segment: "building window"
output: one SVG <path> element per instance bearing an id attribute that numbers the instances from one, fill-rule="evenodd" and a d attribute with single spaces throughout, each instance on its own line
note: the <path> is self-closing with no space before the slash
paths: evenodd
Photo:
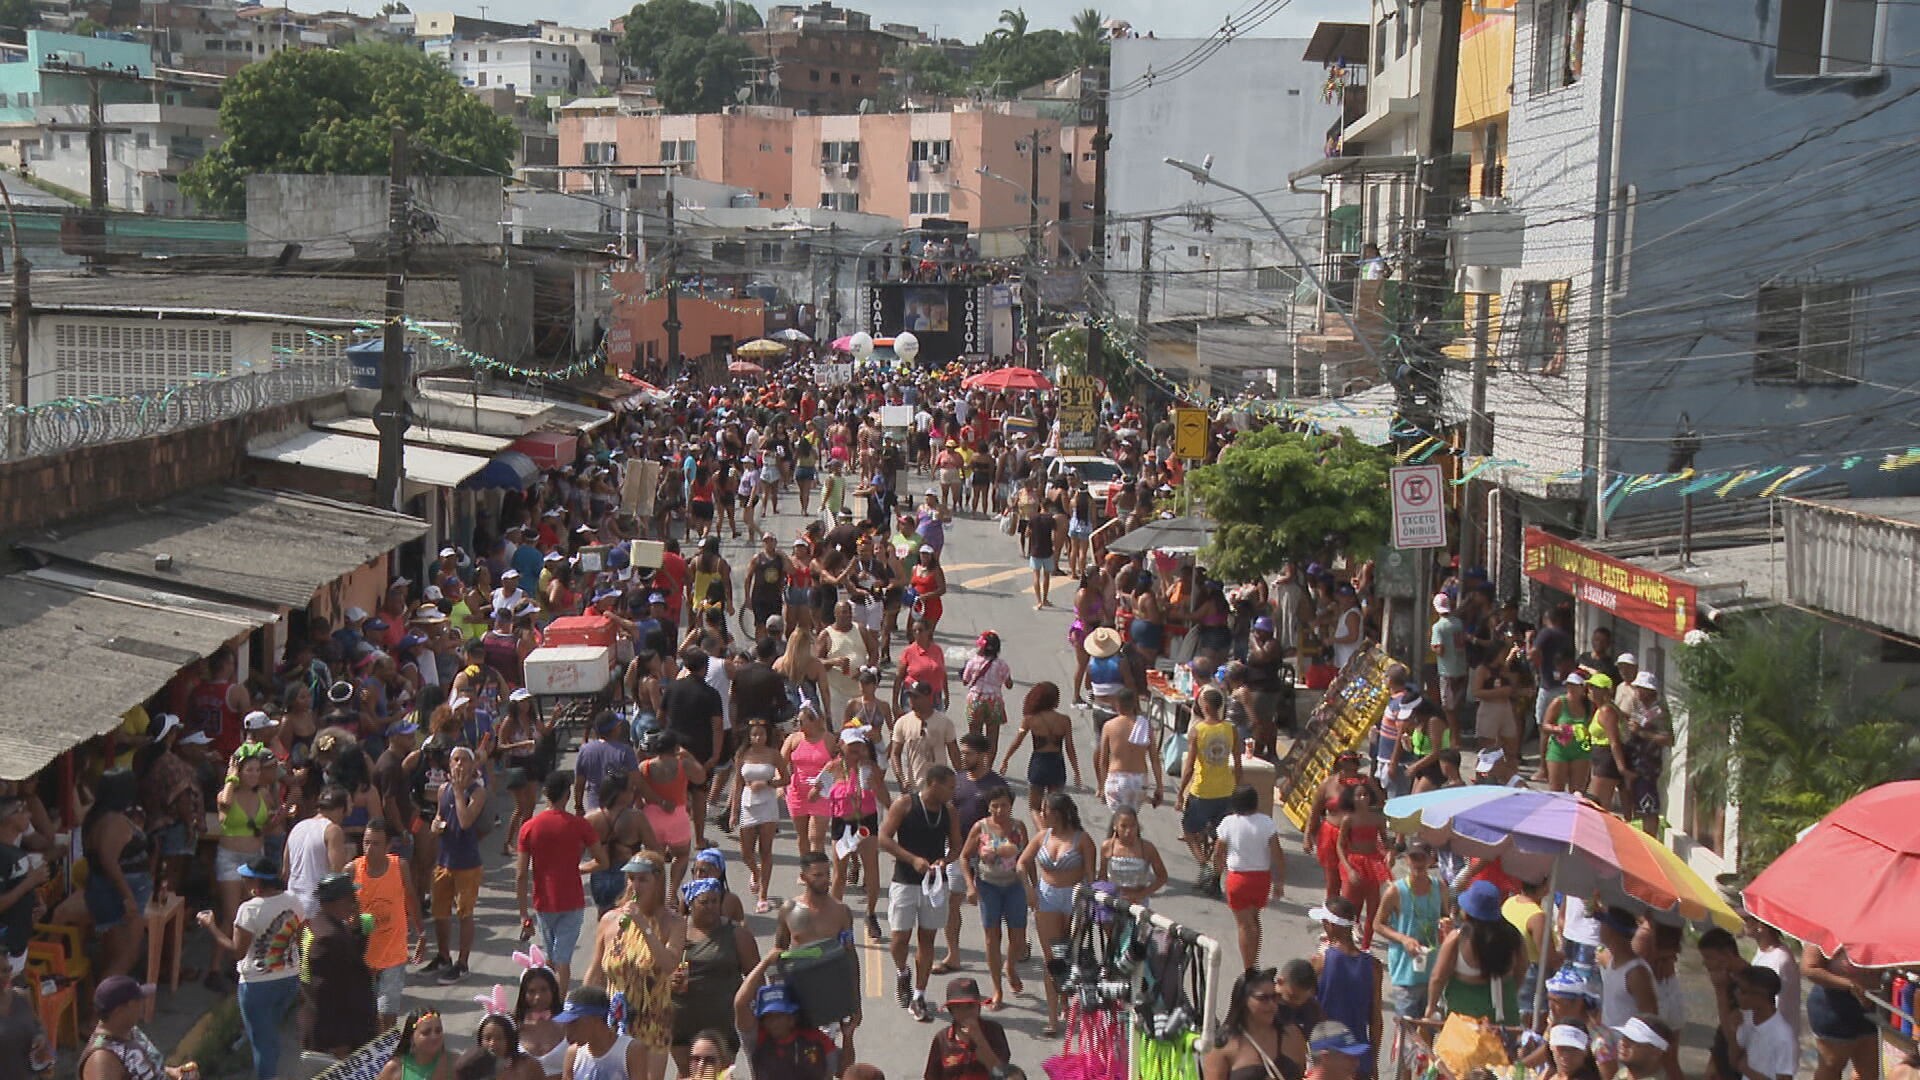
<path id="1" fill-rule="evenodd" d="M 135 145 L 136 149 L 148 149 L 150 146 L 150 135 L 146 132 L 138 132 L 135 136 Z"/>
<path id="2" fill-rule="evenodd" d="M 910 215 L 945 215 L 951 212 L 951 196 L 945 192 L 910 192 Z"/>
<path id="3" fill-rule="evenodd" d="M 60 137 L 60 150 L 65 151 L 70 150 L 70 137 L 63 133 Z"/>
<path id="4" fill-rule="evenodd" d="M 1759 289 L 1753 374 L 1756 382 L 1798 385 L 1852 385 L 1862 376 L 1859 327 L 1861 311 L 1859 288 L 1846 282 L 1763 286 Z"/>
<path id="5" fill-rule="evenodd" d="M 488 85 L 488 77 L 489 73 L 483 70 L 478 75 L 478 85 L 484 87 Z"/>
<path id="6" fill-rule="evenodd" d="M 761 242 L 759 246 L 759 261 L 763 264 L 777 264 L 783 262 L 783 244 L 776 242 Z"/>
<path id="7" fill-rule="evenodd" d="M 1383 73 L 1388 53 L 1391 13 L 1383 15 L 1376 25 L 1373 46 L 1373 72 L 1377 75 Z"/>
<path id="8" fill-rule="evenodd" d="M 1502 341 L 1505 357 L 1520 370 L 1548 376 L 1563 376 L 1567 352 L 1568 301 L 1571 283 L 1563 280 L 1550 281 L 1527 281 L 1518 283 L 1507 307 L 1518 314 L 1510 320 L 1503 320 Z"/>
<path id="9" fill-rule="evenodd" d="M 1199 246 L 1190 244 L 1187 248 L 1187 257 L 1194 258 L 1200 257 L 1201 253 Z"/>
<path id="10" fill-rule="evenodd" d="M 533 83 L 537 86 L 542 84 L 543 77 L 541 74 L 535 73 L 533 76 Z"/>
<path id="11" fill-rule="evenodd" d="M 1404 57 L 1409 43 L 1409 7 L 1406 0 L 1399 0 L 1392 14 L 1395 25 L 1395 59 Z"/>
<path id="12" fill-rule="evenodd" d="M 817 83 L 821 81 L 821 74 L 819 70 L 815 69 L 810 69 L 809 74 L 809 82 Z"/>
<path id="13" fill-rule="evenodd" d="M 1854 76 L 1875 73 L 1880 63 L 1884 5 L 1876 0 L 1781 0 L 1775 69 L 1779 76 Z"/>
<path id="14" fill-rule="evenodd" d="M 1532 92 L 1538 95 L 1573 85 L 1580 77 L 1584 46 L 1586 0 L 1543 0 L 1535 9 Z"/>
<path id="15" fill-rule="evenodd" d="M 953 159 L 951 140 L 914 140 L 910 146 L 910 160 L 916 162 L 931 162 L 936 160 L 945 163 L 950 163 Z"/>
<path id="16" fill-rule="evenodd" d="M 830 73 L 829 78 L 829 82 L 834 85 L 839 85 L 841 82 L 841 72 L 835 71 Z"/>
<path id="17" fill-rule="evenodd" d="M 1261 290 L 1276 291 L 1287 287 L 1287 283 L 1280 268 L 1264 267 L 1256 270 L 1256 288 Z"/>
<path id="18" fill-rule="evenodd" d="M 763 142 L 759 144 L 759 151 L 765 153 L 771 152 L 772 148 L 772 144 Z"/>
<path id="19" fill-rule="evenodd" d="M 858 73 L 853 73 L 850 77 L 851 85 L 858 87 L 862 84 L 862 75 Z"/>
<path id="20" fill-rule="evenodd" d="M 856 141 L 822 141 L 820 160 L 823 165 L 859 164 L 860 160 L 860 143 Z"/>
<path id="21" fill-rule="evenodd" d="M 1120 235 L 1118 247 L 1121 253 L 1126 253 L 1130 250 L 1131 244 L 1131 235 L 1124 233 Z"/>
<path id="22" fill-rule="evenodd" d="M 487 60 L 487 49 L 477 49 L 478 62 L 485 63 Z"/>

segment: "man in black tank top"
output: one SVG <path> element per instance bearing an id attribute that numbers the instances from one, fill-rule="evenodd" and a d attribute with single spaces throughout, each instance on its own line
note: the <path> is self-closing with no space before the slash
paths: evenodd
<path id="1" fill-rule="evenodd" d="M 933 964 L 936 933 L 946 925 L 947 865 L 960 854 L 962 838 L 952 800 L 957 776 L 950 766 L 935 763 L 925 771 L 918 794 L 894 801 L 879 832 L 879 846 L 897 859 L 889 891 L 890 949 L 896 970 L 895 981 L 896 1000 L 923 1022 L 931 1021 L 934 1011 L 924 996 Z M 937 904 L 927 894 L 925 882 L 937 871 L 943 896 Z M 912 971 L 907 968 L 910 937 L 914 946 Z"/>

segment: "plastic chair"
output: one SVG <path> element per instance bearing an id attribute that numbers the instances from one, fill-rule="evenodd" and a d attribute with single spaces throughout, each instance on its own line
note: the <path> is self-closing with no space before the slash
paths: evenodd
<path id="1" fill-rule="evenodd" d="M 52 973 L 37 963 L 30 962 L 27 969 L 27 984 L 30 1000 L 43 1027 L 55 1047 L 66 1046 L 78 1048 L 82 1040 L 76 987 L 70 983 L 58 985 L 50 992 L 46 991 L 43 984 L 52 977 Z M 62 1016 L 69 1018 L 65 1027 L 70 1034 L 70 1042 L 61 1042 Z"/>
<path id="2" fill-rule="evenodd" d="M 63 941 L 38 938 L 29 942 L 28 952 L 29 962 L 42 964 L 55 975 L 63 980 L 79 986 L 89 997 L 92 978 L 90 961 L 83 955 L 77 956 L 68 951 Z"/>

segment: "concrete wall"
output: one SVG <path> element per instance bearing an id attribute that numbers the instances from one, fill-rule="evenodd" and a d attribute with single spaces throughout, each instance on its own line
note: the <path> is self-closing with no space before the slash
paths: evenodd
<path id="1" fill-rule="evenodd" d="M 0 462 L 0 532 L 24 533 L 92 513 L 150 503 L 196 487 L 233 481 L 248 468 L 247 442 L 270 432 L 305 426 L 315 413 L 340 409 L 338 396 L 258 410 L 239 417 L 146 438 L 89 446 L 14 462 Z"/>
<path id="2" fill-rule="evenodd" d="M 247 178 L 247 216 L 250 256 L 275 256 L 285 243 L 300 242 L 305 258 L 338 258 L 353 255 L 356 245 L 384 244 L 387 231 L 388 186 L 386 176 L 260 174 Z M 417 177 L 410 183 L 416 205 L 432 214 L 438 230 L 415 241 L 424 245 L 496 245 L 502 242 L 505 205 L 502 181 L 488 177 Z"/>
<path id="3" fill-rule="evenodd" d="M 1162 80 L 1139 92 L 1121 92 L 1151 69 L 1162 70 L 1200 44 L 1195 40 L 1128 38 L 1113 43 L 1111 84 L 1117 89 L 1109 108 L 1108 214 L 1121 217 L 1174 210 L 1194 204 L 1215 214 L 1211 233 L 1182 219 L 1156 222 L 1151 267 L 1167 273 L 1151 302 L 1154 317 L 1266 310 L 1286 304 L 1287 291 L 1261 292 L 1247 267 L 1293 264 L 1253 206 L 1215 189 L 1207 189 L 1163 162 L 1168 155 L 1198 164 L 1211 154 L 1215 176 L 1256 193 L 1310 259 L 1317 248 L 1318 197 L 1286 193 L 1284 175 L 1322 157 L 1325 129 L 1339 116 L 1339 106 L 1322 101 L 1323 67 L 1301 60 L 1307 42 L 1299 39 L 1237 39 L 1213 54 L 1200 74 Z M 1108 282 L 1123 310 L 1133 309 L 1142 259 L 1139 224 L 1119 223 L 1107 235 Z"/>

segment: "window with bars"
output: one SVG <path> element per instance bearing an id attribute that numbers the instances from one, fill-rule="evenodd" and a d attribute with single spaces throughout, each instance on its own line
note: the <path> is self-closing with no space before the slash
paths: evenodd
<path id="1" fill-rule="evenodd" d="M 1877 0 L 1781 0 L 1774 74 L 1788 77 L 1872 75 L 1880 69 L 1882 50 L 1883 17 L 1886 5 Z"/>
<path id="2" fill-rule="evenodd" d="M 1534 11 L 1534 38 L 1531 88 L 1534 95 L 1545 94 L 1574 84 L 1580 78 L 1583 55 L 1586 15 L 1586 0 L 1539 0 Z"/>
<path id="3" fill-rule="evenodd" d="M 1852 385 L 1862 378 L 1861 321 L 1860 289 L 1849 282 L 1765 285 L 1758 292 L 1753 375 L 1757 383 L 1800 385 Z"/>
<path id="4" fill-rule="evenodd" d="M 1517 370 L 1541 375 L 1558 376 L 1565 374 L 1570 284 L 1567 280 L 1519 282 L 1505 306 L 1513 315 L 1503 320 L 1501 338 L 1503 358 Z"/>

